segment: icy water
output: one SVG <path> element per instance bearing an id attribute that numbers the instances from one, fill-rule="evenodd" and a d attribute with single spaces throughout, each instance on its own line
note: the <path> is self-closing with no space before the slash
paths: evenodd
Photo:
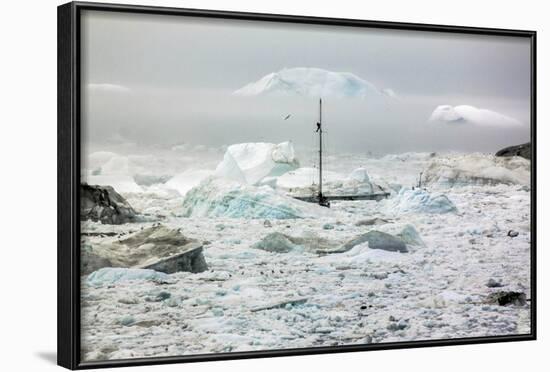
<path id="1" fill-rule="evenodd" d="M 122 193 L 136 210 L 154 215 L 165 226 L 179 229 L 186 236 L 203 242 L 208 271 L 196 274 L 182 272 L 169 275 L 161 281 L 142 279 L 93 285 L 82 279 L 82 356 L 85 361 L 341 345 L 524 334 L 530 332 L 530 302 L 523 306 L 501 306 L 486 303 L 487 296 L 494 291 L 520 291 L 530 295 L 530 189 L 528 185 L 528 161 L 521 159 L 503 166 L 499 160 L 486 156 L 448 155 L 441 159 L 427 154 L 405 154 L 377 159 L 342 156 L 328 163 L 341 164 L 332 171 L 346 174 L 359 167 L 367 168 L 371 180 L 393 190 L 390 199 L 383 201 L 333 202 L 330 209 L 305 204 L 308 216 L 294 219 L 234 218 L 219 216 L 183 216 L 183 195 L 150 188 L 142 192 Z M 317 243 L 335 248 L 361 234 L 374 230 L 395 234 L 411 228 L 421 238 L 407 245 L 408 253 L 390 252 L 360 244 L 348 252 L 320 255 L 314 250 Z M 435 161 L 445 165 L 431 169 L 431 184 L 426 186 L 428 195 L 444 195 L 456 208 L 455 212 L 421 209 L 425 194 L 398 194 L 399 186 L 408 192 L 422 170 L 426 172 Z M 255 244 L 273 231 L 300 238 L 306 243 L 287 253 L 275 253 L 253 248 Z M 82 224 L 83 231 L 123 233 L 150 226 L 157 221 L 115 226 L 86 222 Z M 89 244 L 109 241 L 112 237 L 86 236 L 82 242 Z M 377 224 L 369 226 L 357 222 L 379 218 Z M 480 158 L 491 164 L 480 168 Z M 519 233 L 514 237 L 509 236 L 510 230 Z M 336 182 L 332 187 L 342 187 Z"/>

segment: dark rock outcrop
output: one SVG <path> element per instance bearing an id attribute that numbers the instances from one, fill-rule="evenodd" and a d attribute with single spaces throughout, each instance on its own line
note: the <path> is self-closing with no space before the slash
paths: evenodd
<path id="1" fill-rule="evenodd" d="M 110 186 L 94 186 L 86 184 L 81 184 L 80 189 L 80 194 L 81 201 L 80 212 L 81 220 L 86 220 L 99 221 L 105 224 L 123 224 L 129 222 L 135 222 L 138 218 L 137 214 L 127 201 Z"/>
<path id="2" fill-rule="evenodd" d="M 500 292 L 493 293 L 489 295 L 486 302 L 488 303 L 495 304 L 502 306 L 512 305 L 521 306 L 525 305 L 527 300 L 525 293 L 521 292 L 507 291 L 498 291 Z"/>
<path id="3" fill-rule="evenodd" d="M 523 144 L 512 146 L 507 147 L 498 151 L 495 155 L 497 156 L 504 157 L 519 156 L 530 160 L 531 158 L 531 143 L 527 143 Z"/>

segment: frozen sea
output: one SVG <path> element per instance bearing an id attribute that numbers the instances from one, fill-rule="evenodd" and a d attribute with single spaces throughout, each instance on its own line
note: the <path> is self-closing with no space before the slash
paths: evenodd
<path id="1" fill-rule="evenodd" d="M 83 221 L 81 231 L 129 233 L 159 222 L 203 243 L 208 270 L 201 273 L 178 272 L 155 280 L 151 276 L 92 283 L 82 276 L 82 358 L 86 361 L 360 344 L 525 334 L 530 333 L 530 302 L 522 306 L 500 306 L 484 301 L 494 291 L 524 291 L 530 299 L 530 245 L 531 241 L 529 161 L 521 158 L 500 159 L 484 154 L 443 154 L 411 153 L 374 158 L 366 155 L 333 155 L 328 160 L 326 194 L 364 187 L 348 177 L 357 169 L 366 169 L 370 183 L 379 185 L 392 193 L 388 199 L 381 201 L 333 201 L 330 209 L 300 202 L 296 208 L 304 213 L 297 218 L 276 218 L 224 215 L 226 209 L 216 209 L 216 213 L 193 213 L 184 197 L 216 170 L 223 153 L 206 169 L 190 168 L 164 178 L 156 176 L 137 184 L 130 160 L 115 160 L 113 173 L 93 171 L 89 181 L 111 180 L 119 186 L 120 192 L 137 211 L 148 216 L 148 221 L 117 226 Z M 404 229 L 414 230 L 420 238 L 407 245 L 408 253 L 384 251 L 361 244 L 343 253 L 319 254 L 315 246 L 334 248 L 372 229 L 398 235 Z M 308 183 L 311 172 L 298 170 L 266 175 L 266 185 L 247 185 L 246 192 L 275 187 L 275 198 L 280 198 Z M 304 243 L 287 253 L 273 253 L 252 247 L 273 231 L 300 239 Z M 107 243 L 118 238 L 95 235 L 82 237 L 82 244 Z M 425 209 L 431 197 L 446 198 L 455 208 L 439 209 L 440 201 Z M 421 171 L 424 178 L 422 187 L 413 191 Z M 261 171 L 271 172 L 271 168 L 255 168 L 244 177 Z M 375 225 L 366 225 L 360 221 L 375 219 Z M 107 163 L 114 157 L 105 155 L 103 161 Z M 293 187 L 282 187 L 290 180 Z M 212 194 L 227 191 L 215 189 Z"/>

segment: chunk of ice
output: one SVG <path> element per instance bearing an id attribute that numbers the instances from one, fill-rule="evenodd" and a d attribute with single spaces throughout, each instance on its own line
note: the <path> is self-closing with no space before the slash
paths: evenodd
<path id="1" fill-rule="evenodd" d="M 228 178 L 240 182 L 244 182 L 251 185 L 256 184 L 267 177 L 279 176 L 298 167 L 298 162 L 296 158 L 293 146 L 291 142 L 284 142 L 279 144 L 265 143 L 247 143 L 235 144 L 228 147 L 222 162 L 216 167 L 215 176 Z"/>
<path id="2" fill-rule="evenodd" d="M 431 193 L 425 190 L 419 189 L 401 189 L 399 193 L 393 198 L 385 201 L 385 209 L 390 213 L 398 214 L 407 213 L 417 213 L 438 214 L 454 212 L 457 212 L 457 209 L 453 202 L 445 195 L 440 193 Z"/>

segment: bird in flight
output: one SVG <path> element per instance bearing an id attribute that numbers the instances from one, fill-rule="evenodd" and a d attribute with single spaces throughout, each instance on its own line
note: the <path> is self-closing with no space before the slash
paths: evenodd
<path id="1" fill-rule="evenodd" d="M 289 119 L 291 116 L 291 114 L 289 114 L 283 119 L 285 120 Z"/>

